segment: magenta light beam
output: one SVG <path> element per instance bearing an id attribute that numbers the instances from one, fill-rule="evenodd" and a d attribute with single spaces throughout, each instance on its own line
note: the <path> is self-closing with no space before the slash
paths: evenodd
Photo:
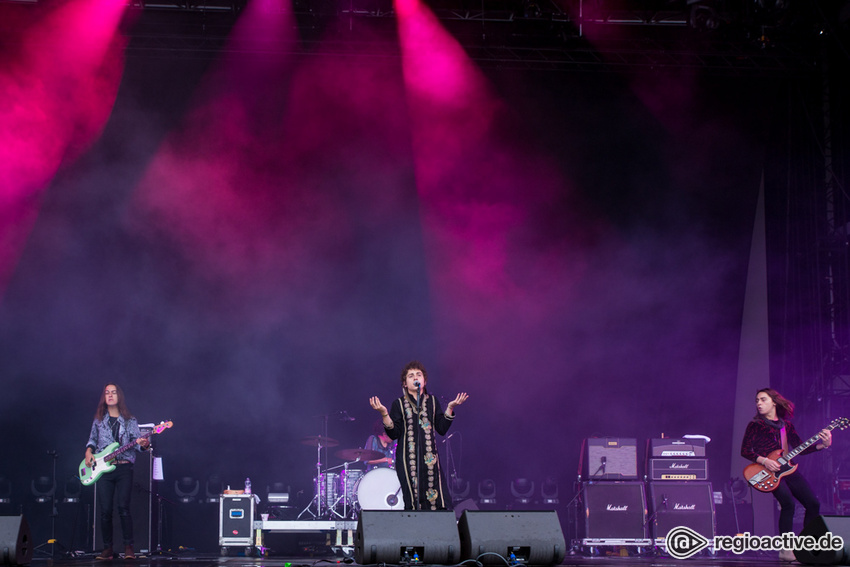
<path id="1" fill-rule="evenodd" d="M 17 42 L 0 56 L 0 92 L 4 101 L 0 108 L 0 296 L 37 215 L 40 193 L 62 164 L 78 157 L 99 135 L 112 109 L 123 69 L 124 39 L 115 31 L 125 3 L 114 0 L 74 0 L 46 15 L 35 9 L 14 14 Z"/>

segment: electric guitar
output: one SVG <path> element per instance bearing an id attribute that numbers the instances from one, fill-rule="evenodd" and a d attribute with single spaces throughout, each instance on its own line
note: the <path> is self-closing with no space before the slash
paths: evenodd
<path id="1" fill-rule="evenodd" d="M 744 468 L 743 474 L 751 486 L 762 492 L 771 492 L 778 487 L 782 477 L 794 473 L 798 465 L 792 463 L 791 459 L 799 454 L 819 440 L 818 434 L 816 434 L 783 456 L 781 448 L 776 450 L 767 455 L 768 459 L 777 461 L 780 465 L 780 470 L 774 473 L 768 470 L 762 465 L 755 463 L 748 465 Z M 825 429 L 830 430 L 847 428 L 850 423 L 850 418 L 836 418 Z"/>
<path id="2" fill-rule="evenodd" d="M 122 446 L 117 442 L 110 444 L 102 451 L 94 455 L 91 468 L 87 466 L 85 459 L 80 463 L 79 470 L 79 475 L 81 483 L 87 486 L 94 483 L 102 475 L 115 469 L 115 464 L 112 462 L 121 454 L 134 447 L 137 443 L 138 439 L 144 439 L 148 438 L 152 435 L 161 433 L 166 429 L 172 427 L 173 422 L 167 421 L 155 426 L 151 431 L 142 435 L 138 438 Z"/>

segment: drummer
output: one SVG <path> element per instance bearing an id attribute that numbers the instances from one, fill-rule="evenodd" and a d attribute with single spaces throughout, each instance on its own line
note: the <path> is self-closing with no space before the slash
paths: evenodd
<path id="1" fill-rule="evenodd" d="M 395 454 L 397 442 L 389 438 L 384 428 L 382 420 L 378 419 L 373 426 L 373 434 L 368 437 L 364 446 L 365 449 L 381 453 L 383 456 L 373 460 L 366 461 L 368 471 L 378 468 L 394 468 Z"/>

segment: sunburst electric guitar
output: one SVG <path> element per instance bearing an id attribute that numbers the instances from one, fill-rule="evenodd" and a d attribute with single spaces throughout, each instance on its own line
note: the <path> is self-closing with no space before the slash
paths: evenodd
<path id="1" fill-rule="evenodd" d="M 115 469 L 115 465 L 113 461 L 121 454 L 133 448 L 137 443 L 138 439 L 145 439 L 152 435 L 161 433 L 168 428 L 172 427 L 173 421 L 167 421 L 155 426 L 151 431 L 144 434 L 135 440 L 122 446 L 117 442 L 110 444 L 102 451 L 93 456 L 93 462 L 91 468 L 86 465 L 85 459 L 80 463 L 79 470 L 79 476 L 82 484 L 87 486 L 94 483 L 102 475 Z"/>
<path id="2" fill-rule="evenodd" d="M 755 463 L 748 465 L 744 468 L 743 474 L 751 486 L 762 492 L 771 492 L 777 488 L 782 477 L 794 473 L 798 466 L 790 461 L 819 440 L 818 433 L 783 456 L 781 448 L 776 450 L 767 455 L 768 459 L 777 461 L 780 465 L 780 470 L 776 472 L 769 471 L 762 465 Z M 830 430 L 847 428 L 850 423 L 850 418 L 837 418 L 824 428 Z"/>

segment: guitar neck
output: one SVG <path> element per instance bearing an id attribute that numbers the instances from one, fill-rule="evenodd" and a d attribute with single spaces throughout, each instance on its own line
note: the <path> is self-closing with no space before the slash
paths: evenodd
<path id="1" fill-rule="evenodd" d="M 104 460 L 107 461 L 111 460 L 115 458 L 122 453 L 130 449 L 137 443 L 138 439 L 145 439 L 150 437 L 154 432 L 153 430 L 141 435 L 134 440 L 118 448 L 114 451 L 104 457 Z"/>
<path id="2" fill-rule="evenodd" d="M 810 438 L 806 441 L 791 451 L 789 451 L 787 455 L 785 455 L 786 460 L 790 460 L 808 448 L 819 440 L 819 434 L 816 434 Z M 834 425 L 830 425 L 824 428 L 830 430 L 834 429 Z"/>

